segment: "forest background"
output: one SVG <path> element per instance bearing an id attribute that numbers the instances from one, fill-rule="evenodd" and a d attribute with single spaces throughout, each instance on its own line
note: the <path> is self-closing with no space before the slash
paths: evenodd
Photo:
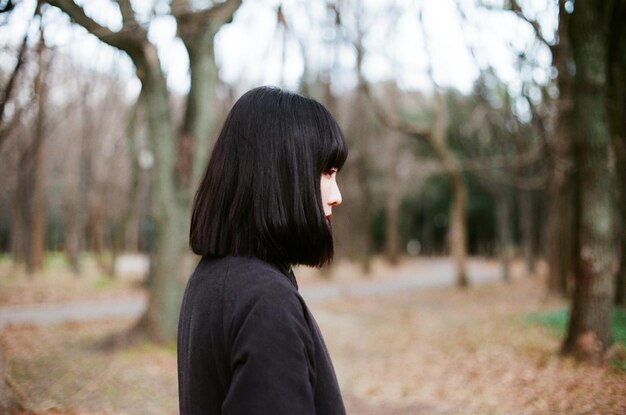
<path id="1" fill-rule="evenodd" d="M 150 260 L 140 289 L 148 301 L 141 317 L 115 335 L 118 346 L 144 341 L 168 345 L 174 339 L 182 290 L 196 259 L 188 252 L 187 239 L 191 199 L 226 111 L 244 91 L 260 84 L 274 84 L 318 98 L 336 116 L 349 144 L 350 156 L 339 177 L 344 202 L 333 216 L 338 265 L 351 263 L 364 278 L 376 271 L 376 260 L 382 258 L 390 275 L 409 261 L 449 257 L 456 286 L 463 292 L 472 288 L 471 258 L 497 258 L 503 283 L 514 284 L 515 267 L 541 287 L 539 296 L 569 303 L 558 351 L 562 355 L 601 365 L 619 353 L 626 295 L 626 1 L 357 1 L 99 1 L 0 1 L 0 178 L 0 247 L 5 297 L 5 305 L 18 305 L 25 288 L 36 290 L 50 264 L 61 262 L 65 290 L 94 273 L 109 281 L 120 281 L 120 263 L 131 254 Z M 340 271 L 331 267 L 319 273 L 331 281 Z"/>

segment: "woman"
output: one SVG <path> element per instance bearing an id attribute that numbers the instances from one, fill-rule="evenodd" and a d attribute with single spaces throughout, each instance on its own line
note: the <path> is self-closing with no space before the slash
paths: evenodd
<path id="1" fill-rule="evenodd" d="M 341 204 L 341 196 L 336 181 L 336 173 L 343 165 L 347 156 L 346 144 L 337 123 L 326 109 L 313 99 L 269 87 L 261 87 L 249 91 L 236 102 L 226 120 L 215 146 L 204 177 L 195 196 L 191 222 L 190 243 L 194 252 L 202 257 L 187 286 L 181 310 L 178 335 L 178 365 L 180 410 L 182 414 L 269 414 L 273 415 L 346 414 L 332 364 L 319 329 L 301 296 L 291 266 L 301 264 L 318 267 L 330 262 L 334 254 L 330 221 L 333 206 Z"/>

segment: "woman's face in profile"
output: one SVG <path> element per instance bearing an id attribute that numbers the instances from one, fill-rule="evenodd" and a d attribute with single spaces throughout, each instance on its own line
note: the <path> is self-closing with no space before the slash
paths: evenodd
<path id="1" fill-rule="evenodd" d="M 321 193 L 321 197 L 325 215 L 328 220 L 330 220 L 332 213 L 332 207 L 341 204 L 342 200 L 341 194 L 336 181 L 337 168 L 334 168 L 329 171 L 322 173 L 320 187 Z"/>

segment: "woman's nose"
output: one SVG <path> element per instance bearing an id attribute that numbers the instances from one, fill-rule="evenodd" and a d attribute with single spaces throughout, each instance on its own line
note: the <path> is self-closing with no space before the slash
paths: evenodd
<path id="1" fill-rule="evenodd" d="M 332 187 L 332 190 L 328 201 L 329 205 L 333 206 L 337 206 L 341 204 L 342 202 L 342 196 L 338 186 L 335 182 Z"/>

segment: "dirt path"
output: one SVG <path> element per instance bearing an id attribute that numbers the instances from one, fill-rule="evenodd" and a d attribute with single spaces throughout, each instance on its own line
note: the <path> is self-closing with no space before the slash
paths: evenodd
<path id="1" fill-rule="evenodd" d="M 395 273 L 394 277 L 379 277 L 367 280 L 333 281 L 311 284 L 303 283 L 300 292 L 307 302 L 312 303 L 348 297 L 355 298 L 404 292 L 425 288 L 454 286 L 454 262 L 447 258 L 436 258 L 419 261 L 416 266 L 406 267 Z M 146 309 L 146 299 L 141 297 L 133 298 L 44 305 L 0 307 L 0 327 L 10 324 L 54 324 L 72 321 L 87 321 L 119 317 L 132 317 L 140 315 Z M 470 283 L 474 285 L 497 280 L 499 278 L 497 265 L 478 260 L 470 260 L 468 264 Z"/>

